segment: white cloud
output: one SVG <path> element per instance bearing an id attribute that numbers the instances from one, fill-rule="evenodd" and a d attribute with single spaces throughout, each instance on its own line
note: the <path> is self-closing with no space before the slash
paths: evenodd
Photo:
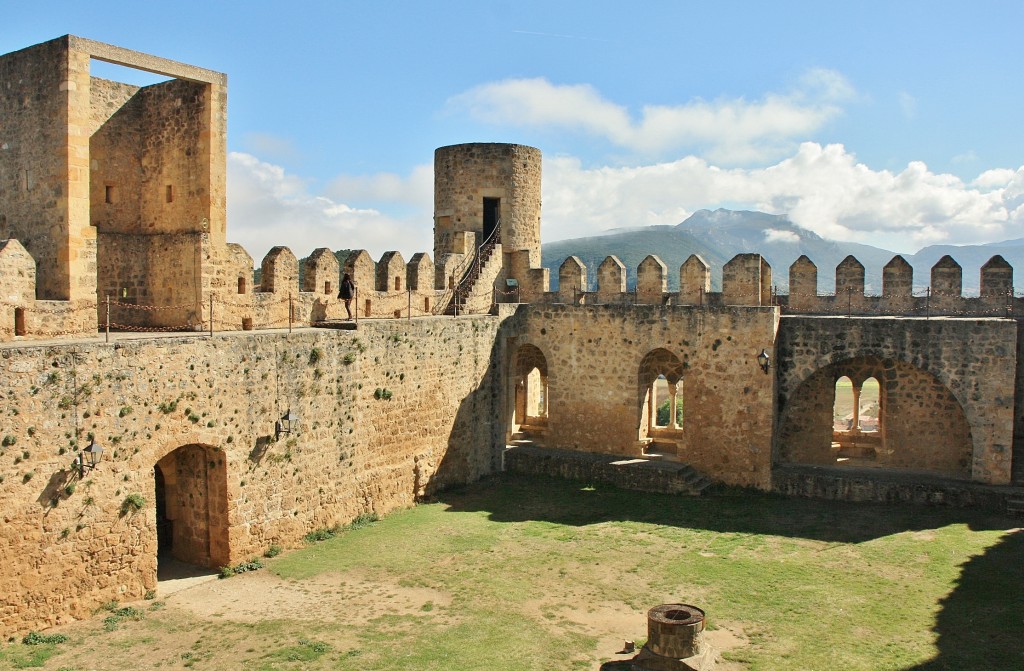
<path id="1" fill-rule="evenodd" d="M 774 229 L 766 229 L 764 232 L 765 242 L 770 243 L 774 243 L 778 242 L 795 244 L 800 242 L 800 237 L 797 233 L 793 231 Z"/>
<path id="2" fill-rule="evenodd" d="M 932 173 L 924 163 L 912 162 L 900 173 L 872 170 L 839 145 L 802 144 L 795 154 L 764 169 L 720 168 L 695 157 L 640 167 L 584 169 L 576 158 L 556 157 L 544 160 L 544 241 L 595 234 L 607 229 L 645 225 L 679 223 L 695 209 L 721 206 L 754 209 L 776 214 L 788 214 L 792 221 L 827 238 L 867 243 L 900 251 L 915 251 L 925 245 L 937 243 L 963 244 L 995 241 L 1018 237 L 1024 220 L 1024 169 L 987 171 L 969 185 L 952 175 Z"/>
<path id="3" fill-rule="evenodd" d="M 255 265 L 259 265 L 268 250 L 275 245 L 287 245 L 299 259 L 319 247 L 327 247 L 333 250 L 348 248 L 367 249 L 375 260 L 385 251 L 399 249 L 407 261 L 417 251 L 430 252 L 432 248 L 431 201 L 426 202 L 427 213 L 425 219 L 421 211 L 405 216 L 396 216 L 383 211 L 390 204 L 385 197 L 386 189 L 379 189 L 381 208 L 355 208 L 326 196 L 310 194 L 307 183 L 278 166 L 264 162 L 249 154 L 232 152 L 228 156 L 228 241 L 240 243 L 253 257 Z M 372 184 L 372 178 L 366 178 L 366 184 Z M 411 182 L 423 178 L 414 176 Z"/>
<path id="4" fill-rule="evenodd" d="M 932 173 L 924 163 L 914 162 L 898 173 L 874 170 L 859 162 L 841 145 L 804 144 L 789 157 L 765 168 L 721 168 L 693 155 L 671 162 L 629 167 L 584 168 L 577 157 L 557 156 L 544 159 L 542 239 L 546 242 L 567 238 L 597 235 L 613 228 L 677 224 L 701 207 L 743 208 L 788 215 L 793 222 L 827 238 L 867 243 L 907 253 L 931 243 L 981 243 L 1020 237 L 1024 219 L 1024 169 L 989 169 L 967 184 L 953 175 Z M 337 177 L 327 188 L 327 195 L 312 194 L 307 182 L 249 154 L 230 153 L 228 165 L 228 240 L 241 242 L 259 264 L 269 247 L 285 243 L 300 258 L 317 247 L 367 249 L 375 260 L 386 250 L 398 249 L 408 261 L 414 252 L 431 250 L 432 169 L 418 165 L 407 177 L 391 174 Z M 766 241 L 789 241 L 777 231 L 765 231 Z M 353 207 L 352 202 L 367 203 L 369 207 Z"/>
<path id="5" fill-rule="evenodd" d="M 433 195 L 433 165 L 426 164 L 413 167 L 408 179 L 393 173 L 379 173 L 372 175 L 339 175 L 328 184 L 326 192 L 330 197 L 349 201 L 384 201 L 411 205 L 422 208 L 426 204 L 427 216 L 430 217 Z"/>
<path id="6" fill-rule="evenodd" d="M 697 150 L 711 160 L 732 165 L 744 164 L 774 158 L 791 149 L 795 139 L 805 137 L 842 112 L 840 104 L 854 95 L 853 88 L 841 74 L 832 70 L 814 69 L 804 74 L 796 90 L 783 94 L 771 92 L 756 102 L 738 98 L 707 101 L 698 98 L 681 105 L 649 105 L 642 109 L 639 119 L 634 119 L 626 108 L 606 99 L 594 88 L 586 84 L 559 85 L 542 78 L 505 80 L 481 85 L 448 99 L 448 110 L 465 112 L 479 121 L 489 124 L 564 129 L 600 137 L 613 144 L 645 156 L 662 156 L 682 150 Z"/>

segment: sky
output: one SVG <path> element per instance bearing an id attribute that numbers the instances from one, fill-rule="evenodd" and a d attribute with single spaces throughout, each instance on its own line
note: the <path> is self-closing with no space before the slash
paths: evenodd
<path id="1" fill-rule="evenodd" d="M 432 249 L 433 152 L 436 147 L 467 142 L 512 142 L 538 147 L 543 153 L 543 241 L 599 234 L 613 228 L 679 223 L 699 208 L 749 209 L 788 215 L 794 223 L 830 239 L 862 242 L 909 254 L 929 244 L 972 244 L 1024 238 L 1024 92 L 1019 31 L 1024 22 L 1024 4 L 1016 0 L 848 2 L 566 1 L 277 1 L 72 2 L 3 0 L 0 54 L 70 33 L 228 74 L 228 241 L 242 243 L 258 265 L 270 246 L 287 245 L 301 258 L 317 247 L 367 249 L 375 259 L 389 249 L 411 254 Z M 94 62 L 93 75 L 138 84 L 154 82 L 148 74 Z"/>

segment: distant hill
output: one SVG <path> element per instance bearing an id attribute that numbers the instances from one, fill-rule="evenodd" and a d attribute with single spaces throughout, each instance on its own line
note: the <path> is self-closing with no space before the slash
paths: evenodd
<path id="1" fill-rule="evenodd" d="M 669 268 L 669 290 L 678 291 L 678 268 L 691 254 L 697 253 L 712 266 L 712 290 L 720 291 L 721 269 L 728 260 L 740 253 L 761 253 L 772 267 L 773 282 L 784 294 L 788 289 L 788 268 L 801 255 L 806 254 L 818 267 L 819 291 L 826 293 L 834 290 L 835 268 L 846 256 L 852 254 L 866 267 L 866 292 L 881 293 L 881 269 L 897 253 L 865 244 L 831 241 L 792 223 L 787 217 L 759 212 L 718 209 L 714 211 L 700 210 L 676 226 L 654 226 L 610 232 L 604 235 L 552 242 L 542 245 L 543 266 L 550 268 L 552 289 L 556 289 L 558 268 L 567 256 L 576 255 L 587 265 L 590 288 L 596 290 L 596 270 L 608 255 L 616 255 L 628 269 L 627 287 L 635 287 L 637 265 L 649 254 L 657 254 Z M 1015 284 L 1024 284 L 1024 238 L 998 243 L 967 246 L 932 246 L 905 257 L 915 270 L 915 286 L 927 286 L 932 265 L 945 254 L 950 254 L 964 267 L 964 293 L 978 293 L 980 266 L 995 254 L 1001 254 L 1016 269 Z"/>

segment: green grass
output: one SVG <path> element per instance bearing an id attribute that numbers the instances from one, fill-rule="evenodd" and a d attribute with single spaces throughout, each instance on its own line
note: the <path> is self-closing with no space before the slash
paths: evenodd
<path id="1" fill-rule="evenodd" d="M 98 622 L 84 623 L 68 632 L 88 646 L 65 645 L 51 652 L 46 667 L 138 669 L 132 658 L 158 650 L 164 667 L 287 669 L 432 670 L 501 670 L 596 669 L 616 651 L 600 647 L 602 633 L 589 623 L 586 607 L 596 604 L 627 615 L 621 638 L 643 638 L 646 608 L 678 599 L 706 609 L 712 628 L 724 627 L 744 635 L 746 643 L 725 652 L 728 659 L 750 669 L 1024 669 L 1024 585 L 1019 576 L 1024 554 L 1024 535 L 1006 518 L 961 510 L 792 500 L 757 494 L 694 498 L 653 495 L 569 482 L 508 476 L 441 495 L 438 501 L 394 514 L 266 562 L 271 574 L 296 587 L 360 581 L 383 594 L 388 585 L 431 590 L 440 597 L 404 611 L 380 612 L 336 623 L 280 618 L 251 623 L 186 616 L 172 606 L 149 612 L 143 621 L 126 620 L 115 632 L 101 632 Z M 0 649 L 0 668 L 14 668 L 15 659 L 46 647 L 13 645 Z M 161 636 L 186 637 L 192 647 L 162 641 Z"/>

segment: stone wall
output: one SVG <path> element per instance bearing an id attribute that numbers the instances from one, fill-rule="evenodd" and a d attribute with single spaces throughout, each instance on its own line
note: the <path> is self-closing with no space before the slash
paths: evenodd
<path id="1" fill-rule="evenodd" d="M 685 413 L 684 430 L 671 438 L 679 459 L 720 480 L 734 484 L 767 487 L 770 483 L 773 379 L 758 368 L 755 355 L 774 342 L 778 314 L 774 308 L 739 308 L 702 309 L 689 307 L 532 305 L 519 308 L 506 348 L 511 358 L 524 346 L 534 346 L 543 354 L 547 368 L 549 417 L 543 444 L 556 448 L 636 456 L 642 454 L 645 424 L 644 395 L 651 380 L 640 380 L 642 362 L 652 351 L 661 350 L 680 361 Z M 505 396 L 514 399 L 516 379 L 510 375 Z"/>
<path id="2" fill-rule="evenodd" d="M 1011 474 L 1017 360 L 1017 322 L 1003 319 L 888 319 L 790 316 L 782 318 L 776 350 L 780 426 L 779 459 L 821 463 L 808 455 L 820 449 L 825 433 L 831 434 L 831 418 L 823 429 L 824 413 L 831 412 L 835 380 L 862 357 L 876 367 L 884 404 L 887 393 L 892 395 L 888 412 L 901 417 L 894 425 L 888 448 L 907 456 L 907 462 L 893 464 L 927 468 L 935 467 L 942 472 L 956 472 L 961 458 L 952 440 L 969 430 L 972 441 L 969 463 L 963 472 L 976 481 L 1008 485 Z M 933 455 L 921 440 L 924 435 L 936 441 Z M 956 405 L 963 412 L 966 428 L 956 421 Z"/>
<path id="3" fill-rule="evenodd" d="M 17 238 L 36 260 L 39 267 L 37 298 L 51 300 L 79 299 L 94 289 L 94 280 L 87 272 L 94 250 L 94 234 L 88 222 L 88 153 L 79 151 L 88 138 L 67 132 L 69 122 L 84 106 L 80 98 L 88 98 L 88 59 L 75 58 L 64 37 L 0 57 L 0 81 L 5 82 L 0 94 L 0 147 L 0 219 L 5 220 L 6 236 Z"/>
<path id="4" fill-rule="evenodd" d="M 493 470 L 501 437 L 497 365 L 502 359 L 497 317 L 365 322 L 358 332 L 312 331 L 266 335 L 236 334 L 35 347 L 0 348 L 0 412 L 4 418 L 0 454 L 0 561 L 7 568 L 0 577 L 0 634 L 48 626 L 86 615 L 105 600 L 138 598 L 155 586 L 158 548 L 155 467 L 160 462 L 174 536 L 174 551 L 196 561 L 208 556 L 210 564 L 233 564 L 263 552 L 271 544 L 296 545 L 308 531 L 348 521 L 363 512 L 385 513 L 445 485 L 471 481 Z M 70 464 L 92 437 L 105 448 L 101 466 L 81 478 Z M 296 432 L 275 436 L 274 420 L 290 410 L 301 418 Z M 121 508 L 133 493 L 145 499 L 141 511 Z M 190 511 L 184 514 L 182 496 L 189 500 Z M 205 486 L 204 501 L 194 504 Z"/>

